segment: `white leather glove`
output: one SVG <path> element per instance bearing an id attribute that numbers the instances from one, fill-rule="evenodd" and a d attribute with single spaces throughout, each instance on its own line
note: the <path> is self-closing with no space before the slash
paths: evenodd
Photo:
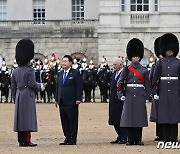
<path id="1" fill-rule="evenodd" d="M 125 96 L 121 96 L 120 100 L 123 101 L 125 101 L 126 96 L 125 98 Z"/>
<path id="2" fill-rule="evenodd" d="M 41 85 L 41 91 L 44 91 L 45 89 L 45 88 L 42 82 Z"/>
<path id="3" fill-rule="evenodd" d="M 154 94 L 154 99 L 157 100 L 159 100 L 159 96 L 156 94 L 155 96 Z"/>

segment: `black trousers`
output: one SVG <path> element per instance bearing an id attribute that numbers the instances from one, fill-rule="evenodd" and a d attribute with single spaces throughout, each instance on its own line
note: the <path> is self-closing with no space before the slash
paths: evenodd
<path id="1" fill-rule="evenodd" d="M 163 139 L 162 125 L 163 124 L 156 123 L 156 136 L 162 139 Z"/>
<path id="2" fill-rule="evenodd" d="M 62 126 L 63 131 L 65 138 L 65 142 L 71 142 L 76 143 L 77 139 L 78 125 L 78 105 L 74 105 L 70 106 L 60 105 L 59 110 L 60 108 L 60 115 Z"/>
<path id="3" fill-rule="evenodd" d="M 142 127 L 127 127 L 128 138 L 128 142 L 135 142 L 142 141 Z"/>
<path id="4" fill-rule="evenodd" d="M 163 141 L 168 142 L 169 141 L 173 141 L 173 142 L 177 141 L 178 135 L 178 124 L 162 124 L 163 139 Z"/>
<path id="5" fill-rule="evenodd" d="M 29 143 L 31 140 L 31 136 L 30 132 L 25 131 L 21 131 L 17 133 L 18 135 L 18 142 L 21 143 L 27 143 L 25 142 Z"/>
<path id="6" fill-rule="evenodd" d="M 118 135 L 117 140 L 119 141 L 123 141 L 121 140 L 126 141 L 127 141 L 127 132 L 126 128 L 122 127 L 121 127 L 118 125 L 114 125 L 115 130 Z"/>

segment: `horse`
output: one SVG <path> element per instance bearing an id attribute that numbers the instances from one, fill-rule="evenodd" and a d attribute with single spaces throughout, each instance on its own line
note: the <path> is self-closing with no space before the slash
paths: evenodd
<path id="1" fill-rule="evenodd" d="M 49 103 L 54 100 L 52 99 L 55 98 L 56 88 L 56 72 L 53 70 L 51 70 L 47 73 L 45 73 L 44 77 L 43 81 L 44 80 L 43 82 L 47 84 L 45 88 L 46 93 L 47 92 L 48 101 Z"/>
<path id="2" fill-rule="evenodd" d="M 8 102 L 9 92 L 10 82 L 10 78 L 9 74 L 5 73 L 6 72 L 1 72 L 0 79 L 0 81 L 1 85 L 0 83 L 1 97 L 1 103 L 2 101 L 2 96 L 5 96 L 5 102 Z"/>
<path id="3" fill-rule="evenodd" d="M 108 93 L 110 88 L 111 77 L 111 73 L 110 70 L 103 68 L 105 69 L 101 69 L 98 74 L 97 77 L 98 84 L 100 91 L 101 102 L 107 102 L 108 96 L 109 98 L 110 93 Z"/>
<path id="4" fill-rule="evenodd" d="M 90 69 L 86 70 L 84 70 L 82 76 L 82 81 L 83 89 L 85 96 L 85 101 L 83 102 L 91 102 L 91 92 L 93 89 L 93 100 L 95 103 L 95 88 L 97 84 L 96 83 L 96 79 L 94 70 Z"/>

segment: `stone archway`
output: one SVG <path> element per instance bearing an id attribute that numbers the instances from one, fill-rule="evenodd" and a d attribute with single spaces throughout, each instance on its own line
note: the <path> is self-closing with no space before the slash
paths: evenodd
<path id="1" fill-rule="evenodd" d="M 146 48 L 144 50 L 144 56 L 140 63 L 144 66 L 147 67 L 149 64 L 154 62 L 156 58 L 155 57 L 153 53 L 153 52 Z"/>
<path id="2" fill-rule="evenodd" d="M 82 63 L 81 62 L 85 55 L 84 54 L 80 52 L 75 52 L 77 53 L 72 53 L 71 55 L 74 60 L 75 55 L 77 57 L 75 58 L 79 61 L 78 62 Z M 89 57 L 86 57 L 86 61 L 89 65 L 90 58 L 89 60 Z"/>
<path id="3" fill-rule="evenodd" d="M 34 58 L 35 59 L 40 59 L 40 60 L 44 65 L 44 61 L 46 57 L 42 54 L 40 53 L 36 53 L 35 51 Z"/>

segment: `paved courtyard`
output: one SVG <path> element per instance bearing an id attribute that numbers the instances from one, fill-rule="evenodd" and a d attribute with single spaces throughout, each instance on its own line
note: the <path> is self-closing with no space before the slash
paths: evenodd
<path id="1" fill-rule="evenodd" d="M 52 104 L 38 103 L 37 105 L 38 127 L 39 129 L 37 133 L 32 133 L 32 141 L 39 144 L 37 147 L 18 147 L 17 138 L 17 134 L 12 131 L 13 127 L 14 104 L 8 103 L 1 103 L 0 106 L 0 153 L 3 154 L 5 153 L 10 154 L 18 153 L 19 154 L 23 153 L 25 154 L 29 153 L 34 154 L 49 153 L 54 154 L 56 153 L 61 154 L 96 154 L 94 153 L 103 154 L 114 154 L 119 153 L 125 154 L 138 153 L 145 154 L 149 153 L 154 154 L 174 154 L 179 153 L 179 149 L 157 149 L 157 142 L 153 142 L 155 131 L 155 123 L 149 123 L 149 128 L 144 128 L 143 135 L 143 139 L 145 146 L 135 146 L 115 145 L 111 145 L 109 142 L 115 139 L 116 135 L 114 131 L 113 127 L 108 125 L 108 103 L 84 103 L 80 105 L 79 122 L 79 129 L 77 145 L 73 146 L 61 146 L 58 144 L 64 140 L 64 139 L 60 122 L 59 117 L 59 112 L 57 108 Z M 147 104 L 148 114 L 150 110 L 150 104 Z"/>

